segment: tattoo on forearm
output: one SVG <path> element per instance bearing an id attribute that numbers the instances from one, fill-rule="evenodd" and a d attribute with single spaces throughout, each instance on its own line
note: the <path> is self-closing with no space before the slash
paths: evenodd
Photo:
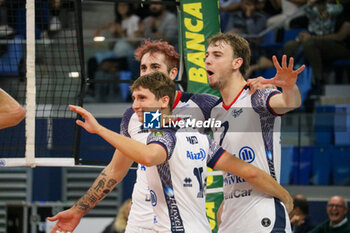
<path id="1" fill-rule="evenodd" d="M 98 193 L 99 190 L 104 188 L 106 180 L 105 178 L 101 178 L 103 179 L 99 180 L 97 184 L 94 188 L 94 191 L 95 189 Z"/>
<path id="2" fill-rule="evenodd" d="M 104 191 L 103 189 L 103 193 L 107 195 L 110 191 L 109 189 L 105 189 Z"/>
<path id="3" fill-rule="evenodd" d="M 103 190 L 103 193 L 102 193 L 99 200 L 101 200 L 106 196 L 107 196 L 110 191 L 109 189 L 107 189 Z"/>
<path id="4" fill-rule="evenodd" d="M 107 175 L 104 171 L 105 170 L 103 170 L 100 175 L 104 176 L 108 176 Z"/>
<path id="5" fill-rule="evenodd" d="M 99 198 L 97 194 L 95 193 L 94 193 L 90 195 L 89 198 L 90 203 L 94 203 L 99 200 Z"/>
<path id="6" fill-rule="evenodd" d="M 113 179 L 109 179 L 111 180 L 108 180 L 107 184 L 107 188 L 112 188 L 117 182 L 117 181 Z"/>
<path id="7" fill-rule="evenodd" d="M 84 202 L 81 200 L 77 202 L 76 205 L 77 208 L 82 210 L 84 211 L 88 211 L 90 209 L 90 205 L 89 204 Z"/>

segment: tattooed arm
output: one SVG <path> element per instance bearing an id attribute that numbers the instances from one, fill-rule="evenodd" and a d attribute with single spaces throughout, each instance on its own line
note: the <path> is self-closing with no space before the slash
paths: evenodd
<path id="1" fill-rule="evenodd" d="M 58 231 L 71 232 L 76 228 L 80 221 L 83 216 L 98 203 L 110 193 L 117 184 L 121 182 L 127 173 L 133 161 L 129 159 L 116 149 L 112 161 L 108 165 L 99 175 L 87 192 L 69 209 L 61 212 L 53 217 L 47 219 L 53 221 L 58 221 L 51 231 L 51 233 Z"/>

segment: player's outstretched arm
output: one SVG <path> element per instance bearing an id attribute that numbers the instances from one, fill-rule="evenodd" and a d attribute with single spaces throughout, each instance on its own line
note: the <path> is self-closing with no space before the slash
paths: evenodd
<path id="1" fill-rule="evenodd" d="M 277 72 L 275 77 L 271 79 L 267 79 L 261 80 L 261 84 L 271 84 L 282 88 L 282 95 L 275 95 L 271 97 L 270 101 L 270 105 L 274 111 L 278 114 L 283 114 L 287 112 L 296 108 L 300 107 L 301 103 L 301 97 L 299 89 L 296 84 L 297 79 L 299 74 L 304 70 L 305 66 L 304 64 L 299 68 L 297 70 L 293 70 L 294 66 L 294 60 L 291 56 L 287 67 L 287 56 L 283 54 L 282 61 L 282 66 L 278 63 L 276 56 L 273 56 L 273 62 Z"/>
<path id="2" fill-rule="evenodd" d="M 274 178 L 262 170 L 256 167 L 237 158 L 228 152 L 224 152 L 224 153 L 221 157 L 217 162 L 214 168 L 220 170 L 233 174 L 237 175 L 237 176 L 241 177 L 251 184 L 256 188 L 261 191 L 269 195 L 277 198 L 282 201 L 285 205 L 288 212 L 290 212 L 293 208 L 293 200 L 288 191 L 283 188 Z"/>
<path id="3" fill-rule="evenodd" d="M 146 166 L 150 166 L 157 165 L 162 163 L 166 160 L 167 156 L 166 152 L 162 146 L 154 143 L 147 145 L 144 144 L 127 137 L 121 135 L 106 128 L 99 124 L 92 114 L 86 110 L 78 106 L 69 105 L 70 109 L 75 112 L 81 115 L 85 120 L 85 122 L 78 120 L 75 122 L 82 127 L 90 133 L 94 133 L 99 135 L 130 159 L 138 163 L 142 164 Z"/>
<path id="4" fill-rule="evenodd" d="M 24 119 L 25 115 L 25 111 L 23 107 L 13 98 L 3 90 L 0 87 L 0 129 L 1 129 L 17 125 L 19 123 Z"/>
<path id="5" fill-rule="evenodd" d="M 78 225 L 82 217 L 105 197 L 106 197 L 113 188 L 120 182 L 121 182 L 127 173 L 133 161 L 123 155 L 117 149 L 111 161 L 105 169 L 101 172 L 92 185 L 88 191 L 69 209 L 61 212 L 53 217 L 47 219 L 53 221 L 58 221 L 50 233 L 54 233 L 57 229 L 59 231 L 72 232 Z"/>

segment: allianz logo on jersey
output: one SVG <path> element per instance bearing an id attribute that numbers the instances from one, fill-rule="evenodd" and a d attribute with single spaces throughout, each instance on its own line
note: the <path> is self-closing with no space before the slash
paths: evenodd
<path id="1" fill-rule="evenodd" d="M 238 155 L 241 160 L 243 160 L 248 163 L 252 163 L 255 159 L 255 153 L 253 149 L 247 146 L 245 146 L 241 148 Z"/>
<path id="2" fill-rule="evenodd" d="M 204 121 L 195 119 L 185 118 L 184 119 L 176 118 L 178 120 L 165 122 L 164 118 L 162 124 L 161 123 L 161 114 L 158 109 L 157 111 L 147 111 L 143 112 L 143 128 L 146 129 L 158 129 L 162 126 L 164 128 L 197 128 L 217 128 L 221 127 L 221 121 L 219 120 L 215 120 L 215 118 L 210 118 Z"/>
<path id="3" fill-rule="evenodd" d="M 203 161 L 206 157 L 206 153 L 204 149 L 200 148 L 199 152 L 188 151 L 187 149 L 186 155 L 188 159 L 195 160 L 199 160 Z"/>

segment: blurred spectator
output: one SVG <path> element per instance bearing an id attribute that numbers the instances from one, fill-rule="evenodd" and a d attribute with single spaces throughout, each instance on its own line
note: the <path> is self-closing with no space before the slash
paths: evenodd
<path id="1" fill-rule="evenodd" d="M 336 17 L 341 13 L 343 8 L 341 4 L 336 4 L 328 3 L 327 0 L 318 0 L 316 3 L 315 0 L 309 0 L 309 3 L 314 3 L 305 8 L 305 12 L 307 17 L 309 21 L 308 28 L 308 32 L 303 32 L 299 33 L 297 40 L 287 42 L 284 47 L 285 52 L 287 56 L 293 56 L 297 60 L 302 54 L 302 48 L 298 48 L 305 42 L 305 34 L 318 35 L 320 36 L 330 34 L 335 31 Z M 299 62 L 303 64 L 303 61 Z"/>
<path id="2" fill-rule="evenodd" d="M 256 7 L 258 11 L 267 15 L 267 17 L 271 17 L 273 16 L 281 13 L 281 1 L 279 0 L 258 0 L 257 5 Z"/>
<path id="3" fill-rule="evenodd" d="M 115 22 L 110 23 L 99 28 L 95 31 L 94 38 L 101 36 L 102 32 L 106 31 L 110 37 L 114 38 L 118 38 L 117 42 L 113 44 L 113 50 L 116 57 L 121 57 L 132 56 L 133 52 L 133 47 L 130 43 L 129 40 L 141 35 L 139 33 L 140 19 L 138 16 L 133 13 L 133 5 L 129 3 L 115 3 Z"/>
<path id="4" fill-rule="evenodd" d="M 332 34 L 324 35 L 312 35 L 308 33 L 304 33 L 300 40 L 302 41 L 304 49 L 304 53 L 306 61 L 311 67 L 313 71 L 314 81 L 315 85 L 319 87 L 325 83 L 324 71 L 323 64 L 330 64 L 335 61 L 342 59 L 350 59 L 350 21 L 345 21 L 337 32 Z"/>
<path id="5" fill-rule="evenodd" d="M 253 73 L 259 70 L 267 69 L 270 68 L 274 68 L 273 63 L 271 59 L 264 55 L 262 55 L 256 59 L 252 60 L 252 63 L 249 67 L 247 71 L 246 76 L 248 78 L 250 78 Z"/>
<path id="6" fill-rule="evenodd" d="M 308 31 L 313 34 L 318 35 L 324 35 L 332 33 L 335 31 L 336 17 L 342 12 L 343 8 L 341 4 L 337 3 L 332 3 L 328 0 L 309 0 L 309 3 L 315 3 L 305 8 L 305 13 L 309 20 Z"/>
<path id="7" fill-rule="evenodd" d="M 135 16 L 134 12 L 133 5 L 129 3 L 124 3 L 120 2 L 122 3 L 116 3 L 114 7 L 115 7 L 115 22 L 110 23 L 101 27 L 97 29 L 94 36 L 100 36 L 102 31 L 106 30 L 107 31 L 115 38 L 126 37 L 131 39 L 138 35 L 140 19 L 136 14 Z"/>
<path id="8" fill-rule="evenodd" d="M 94 80 L 98 70 L 108 73 L 114 74 L 118 71 L 123 70 L 129 70 L 129 68 L 133 66 L 133 54 L 137 41 L 131 40 L 140 36 L 140 18 L 133 13 L 133 5 L 129 3 L 121 3 L 115 3 L 115 22 L 104 25 L 97 29 L 94 35 L 94 39 L 100 36 L 105 36 L 117 39 L 117 41 L 111 44 L 111 51 L 97 53 L 88 60 L 88 78 Z M 89 94 L 94 95 L 94 85 L 89 85 Z"/>
<path id="9" fill-rule="evenodd" d="M 51 18 L 49 24 L 49 30 L 52 31 L 57 31 L 61 30 L 62 26 L 60 21 L 59 18 L 60 11 L 61 7 L 61 0 L 50 0 L 49 5 L 51 16 Z"/>
<path id="10" fill-rule="evenodd" d="M 332 196 L 329 200 L 326 209 L 329 219 L 318 225 L 312 230 L 308 233 L 349 233 L 350 231 L 350 223 L 347 218 L 346 216 L 348 211 L 348 207 L 347 203 L 342 196 Z"/>
<path id="11" fill-rule="evenodd" d="M 267 27 L 271 27 L 272 26 L 280 23 L 285 20 L 284 26 L 285 28 L 289 28 L 289 22 L 294 18 L 300 17 L 303 13 L 302 11 L 298 12 L 300 6 L 304 5 L 306 2 L 306 0 L 277 0 L 281 2 L 282 3 L 280 3 L 282 11 L 281 13 L 271 17 L 267 20 Z M 277 4 L 279 3 L 274 3 Z"/>
<path id="12" fill-rule="evenodd" d="M 150 12 L 150 16 L 145 18 L 143 21 L 143 27 L 144 37 L 147 39 L 157 40 L 162 39 L 167 41 L 171 44 L 175 46 L 177 45 L 177 39 L 178 41 L 177 32 L 177 22 L 176 15 L 170 12 L 166 9 L 165 5 L 159 4 L 152 4 L 149 8 Z M 161 2 L 161 0 L 156 0 L 152 2 Z"/>
<path id="13" fill-rule="evenodd" d="M 227 23 L 229 19 L 231 13 L 235 11 L 240 10 L 240 6 L 241 0 L 219 0 L 219 4 L 220 20 L 221 31 L 224 32 L 227 26 Z"/>
<path id="14" fill-rule="evenodd" d="M 224 32 L 232 32 L 240 34 L 253 35 L 257 34 L 265 28 L 266 24 L 266 16 L 263 14 L 257 11 L 256 6 L 256 0 L 243 0 L 240 4 L 240 10 L 233 12 L 230 16 L 225 29 Z"/>
<path id="15" fill-rule="evenodd" d="M 306 197 L 300 194 L 298 194 L 294 196 L 293 195 L 294 207 L 290 215 L 290 219 L 292 226 L 293 233 L 306 233 L 313 229 L 315 225 L 311 222 L 309 215 L 308 217 L 309 212 L 309 208 L 308 203 Z"/>
<path id="16" fill-rule="evenodd" d="M 107 226 L 102 233 L 124 233 L 127 224 L 128 216 L 130 211 L 131 205 L 131 199 L 127 199 L 120 208 L 116 217 L 115 220 L 111 221 L 113 222 Z"/>

